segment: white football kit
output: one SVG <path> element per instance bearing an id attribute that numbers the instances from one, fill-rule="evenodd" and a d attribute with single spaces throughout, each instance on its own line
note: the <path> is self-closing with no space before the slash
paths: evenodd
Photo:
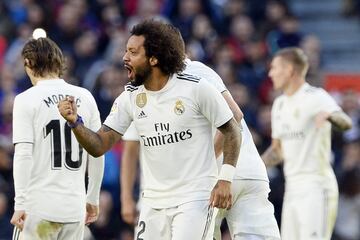
<path id="1" fill-rule="evenodd" d="M 74 96 L 79 114 L 83 117 L 84 125 L 97 132 L 101 125 L 100 117 L 95 101 L 90 92 L 85 89 L 71 85 L 60 79 L 39 80 L 36 85 L 15 97 L 13 112 L 13 141 L 15 145 L 14 164 L 15 200 L 15 210 L 25 210 L 27 215 L 23 233 L 25 239 L 39 239 L 37 228 L 44 227 L 43 234 L 47 234 L 46 229 L 53 230 L 48 226 L 50 222 L 60 223 L 53 234 L 58 236 L 48 235 L 49 239 L 72 239 L 72 235 L 64 235 L 66 228 L 66 223 L 74 223 L 79 222 L 78 231 L 81 237 L 85 220 L 86 202 L 98 206 L 100 188 L 104 166 L 103 157 L 93 158 L 80 146 L 70 128 L 60 114 L 57 107 L 58 102 L 68 96 Z M 89 174 L 88 196 L 86 195 L 85 184 L 85 174 L 87 163 Z"/>
<path id="2" fill-rule="evenodd" d="M 265 166 L 258 152 L 246 123 L 244 119 L 241 120 L 242 132 L 242 142 L 240 150 L 239 158 L 237 162 L 236 171 L 232 185 L 233 205 L 230 210 L 220 210 L 217 215 L 214 237 L 217 240 L 221 239 L 220 226 L 223 218 L 226 218 L 229 227 L 230 233 L 233 239 L 244 239 L 265 240 L 280 239 L 279 230 L 274 215 L 274 207 L 268 199 L 268 195 L 270 191 L 268 178 Z M 220 76 L 213 70 L 200 62 L 187 60 L 187 65 L 185 72 L 202 77 L 207 80 L 221 93 L 227 90 Z M 223 161 L 223 155 L 218 159 L 218 166 L 220 167 Z"/>
<path id="3" fill-rule="evenodd" d="M 325 240 L 330 239 L 335 221 L 337 211 L 338 191 L 336 179 L 330 163 L 331 145 L 331 125 L 328 121 L 320 128 L 315 127 L 315 116 L 322 111 L 331 112 L 340 111 L 340 108 L 327 92 L 320 88 L 313 87 L 306 83 L 301 86 L 294 95 L 290 96 L 282 95 L 275 100 L 272 109 L 272 138 L 280 140 L 284 159 L 284 170 L 286 186 L 283 206 L 281 231 L 283 240 L 293 240 L 318 239 Z"/>
<path id="4" fill-rule="evenodd" d="M 270 191 L 266 169 L 264 163 L 260 157 L 252 138 L 251 134 L 246 124 L 245 120 L 241 120 L 241 125 L 243 129 L 242 136 L 242 144 L 232 187 L 232 192 L 234 201 L 232 207 L 229 211 L 223 210 L 219 211 L 216 220 L 215 239 L 220 239 L 220 226 L 222 219 L 226 217 L 232 236 L 251 234 L 256 234 L 261 237 L 255 239 L 271 239 L 280 239 L 279 232 L 274 215 L 274 210 L 272 205 L 268 200 L 268 194 Z M 200 62 L 187 60 L 185 73 L 201 77 L 210 83 L 221 93 L 227 90 L 222 80 L 218 74 L 210 68 Z M 124 140 L 133 141 L 139 140 L 139 136 L 133 123 L 132 123 L 125 133 Z M 141 144 L 140 149 L 140 165 L 143 166 L 143 153 Z M 218 158 L 218 165 L 221 166 L 223 158 Z"/>
<path id="5" fill-rule="evenodd" d="M 181 233 L 183 229 L 188 229 L 192 234 L 189 239 L 200 239 L 204 229 L 207 215 L 207 207 L 211 192 L 217 180 L 217 169 L 212 138 L 213 127 L 220 127 L 233 117 L 232 113 L 221 94 L 212 86 L 204 80 L 188 74 L 174 74 L 160 91 L 148 91 L 143 85 L 136 87 L 128 85 L 125 90 L 115 101 L 111 112 L 103 124 L 122 134 L 126 132 L 132 120 L 140 137 L 141 150 L 143 154 L 142 168 L 144 179 L 142 198 L 143 202 L 139 220 L 139 228 L 138 237 L 146 239 L 183 239 Z M 187 208 L 197 209 L 196 217 L 200 223 L 199 228 L 193 229 L 190 221 L 186 221 L 182 212 L 178 212 L 182 207 Z M 150 213 L 161 211 L 164 215 L 165 222 L 159 224 L 156 217 Z M 165 225 L 169 225 L 172 231 L 163 231 Z M 198 206 L 193 206 L 195 201 L 203 202 Z"/>

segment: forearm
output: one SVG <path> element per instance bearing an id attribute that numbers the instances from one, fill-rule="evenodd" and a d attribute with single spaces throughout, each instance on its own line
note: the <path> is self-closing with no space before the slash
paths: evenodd
<path id="1" fill-rule="evenodd" d="M 98 132 L 95 132 L 89 129 L 82 124 L 79 124 L 78 126 L 72 129 L 78 141 L 87 152 L 91 155 L 95 157 L 97 157 L 101 156 L 110 149 L 115 142 L 120 139 L 120 135 L 118 139 L 113 135 L 115 134 L 108 133 L 112 130 L 111 129 L 103 125 Z"/>
<path id="2" fill-rule="evenodd" d="M 228 122 L 227 125 L 229 126 L 224 129 L 218 129 L 222 132 L 224 139 L 223 149 L 224 157 L 223 164 L 229 164 L 233 166 L 236 166 L 240 150 L 242 135 L 237 123 L 234 119 L 233 119 Z"/>
<path id="3" fill-rule="evenodd" d="M 13 165 L 14 189 L 15 187 L 15 207 L 14 205 L 15 210 L 24 210 L 25 208 L 24 203 L 25 205 L 25 197 L 27 189 L 27 186 L 29 182 L 31 174 L 31 170 L 33 162 L 32 153 L 32 143 L 19 143 L 15 145 L 15 149 Z"/>
<path id="4" fill-rule="evenodd" d="M 121 177 L 120 181 L 121 185 L 121 200 L 123 201 L 127 201 L 127 199 L 132 199 L 133 197 L 133 191 L 136 179 L 137 172 L 137 168 L 139 155 L 139 151 L 138 142 L 134 141 L 126 141 L 125 144 L 123 155 L 121 163 L 121 172 L 120 177 Z"/>
<path id="5" fill-rule="evenodd" d="M 270 146 L 261 156 L 264 162 L 267 167 L 274 166 L 282 162 L 283 160 L 283 159 L 279 151 L 280 150 L 278 150 L 272 146 Z"/>
<path id="6" fill-rule="evenodd" d="M 128 199 L 132 199 L 133 197 L 133 191 L 135 183 L 136 177 L 136 169 L 137 168 L 133 169 L 128 168 L 125 170 L 123 165 L 121 172 L 121 181 L 120 179 L 121 185 L 121 201 L 125 201 Z"/>
<path id="7" fill-rule="evenodd" d="M 216 132 L 214 140 L 214 147 L 216 159 L 222 154 L 223 150 L 224 142 L 224 138 L 223 134 L 219 131 L 216 131 Z"/>
<path id="8" fill-rule="evenodd" d="M 328 119 L 329 122 L 337 129 L 341 131 L 344 131 L 350 129 L 352 126 L 352 122 L 349 116 L 343 112 L 341 111 L 337 111 L 339 112 L 335 112 L 331 113 Z"/>
<path id="9" fill-rule="evenodd" d="M 89 203 L 93 205 L 99 205 L 99 198 L 101 185 L 103 177 L 104 169 L 104 156 L 103 156 L 96 158 L 89 156 L 88 163 L 88 178 L 89 180 L 87 194 L 87 203 Z"/>

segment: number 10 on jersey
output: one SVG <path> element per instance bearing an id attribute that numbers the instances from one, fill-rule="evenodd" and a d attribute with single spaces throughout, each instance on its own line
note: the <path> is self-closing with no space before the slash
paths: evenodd
<path id="1" fill-rule="evenodd" d="M 67 169 L 75 171 L 80 169 L 82 163 L 82 159 L 83 149 L 80 144 L 77 144 L 79 153 L 78 158 L 74 162 L 71 158 L 72 153 L 71 132 L 71 128 L 65 124 L 61 124 L 59 120 L 51 120 L 44 128 L 44 138 L 50 137 L 51 141 L 51 152 L 52 156 L 51 157 L 52 161 L 51 166 L 52 169 L 61 169 L 62 165 L 62 156 L 63 142 L 61 138 L 61 126 L 64 132 L 63 137 L 64 135 L 65 151 L 65 160 L 64 164 Z"/>

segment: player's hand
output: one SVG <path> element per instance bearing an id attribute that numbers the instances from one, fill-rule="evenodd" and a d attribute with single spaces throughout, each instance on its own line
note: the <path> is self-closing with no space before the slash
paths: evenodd
<path id="1" fill-rule="evenodd" d="M 121 216 L 125 223 L 132 225 L 136 225 L 137 212 L 136 209 L 136 203 L 133 198 L 128 198 L 130 199 L 124 200 L 121 203 Z"/>
<path id="2" fill-rule="evenodd" d="M 58 105 L 58 109 L 60 113 L 68 122 L 72 123 L 72 124 L 76 122 L 77 118 L 77 108 L 74 97 L 73 96 L 69 96 L 65 99 L 60 101 Z"/>
<path id="3" fill-rule="evenodd" d="M 210 200 L 210 204 L 211 206 L 223 209 L 230 209 L 232 205 L 231 183 L 231 182 L 223 180 L 218 180 L 218 181 L 213 189 L 211 193 Z"/>
<path id="4" fill-rule="evenodd" d="M 24 224 L 24 220 L 25 222 L 26 215 L 24 210 L 17 210 L 19 211 L 15 211 L 10 221 L 10 223 L 17 227 L 18 228 L 22 231 Z"/>
<path id="5" fill-rule="evenodd" d="M 319 112 L 315 117 L 315 124 L 316 128 L 321 128 L 329 118 L 330 117 L 330 113 L 323 111 Z"/>
<path id="6" fill-rule="evenodd" d="M 86 212 L 85 225 L 88 225 L 94 222 L 98 219 L 99 211 L 99 206 L 94 205 L 87 203 L 86 206 Z"/>

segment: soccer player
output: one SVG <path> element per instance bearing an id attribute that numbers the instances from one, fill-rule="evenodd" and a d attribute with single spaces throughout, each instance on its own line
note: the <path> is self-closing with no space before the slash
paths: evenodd
<path id="1" fill-rule="evenodd" d="M 257 150 L 245 121 L 242 117 L 242 113 L 218 74 L 210 68 L 200 62 L 187 60 L 184 74 L 189 74 L 201 77 L 205 79 L 210 83 L 221 93 L 228 104 L 234 115 L 236 120 L 241 124 L 242 132 L 242 141 L 240 153 L 232 186 L 233 206 L 228 210 L 220 210 L 217 215 L 214 239 L 221 239 L 220 225 L 224 217 L 226 218 L 232 238 L 235 239 L 275 239 L 280 239 L 280 235 L 274 215 L 274 210 L 272 205 L 268 200 L 268 194 L 270 191 L 268 179 L 265 166 Z M 122 215 L 125 221 L 130 224 L 134 222 L 136 217 L 135 202 L 133 198 L 133 188 L 136 176 L 137 162 L 139 154 L 139 137 L 136 130 L 132 124 L 125 134 L 123 140 L 126 140 L 122 160 L 121 181 Z M 221 155 L 222 149 L 222 142 L 218 135 L 216 138 L 216 156 Z M 218 158 L 220 165 L 222 162 L 222 156 Z M 141 162 L 143 157 L 141 151 L 140 156 Z"/>
<path id="2" fill-rule="evenodd" d="M 78 111 L 85 119 L 85 125 L 92 129 L 98 129 L 101 124 L 99 113 L 95 101 L 90 92 L 85 89 L 66 83 L 61 77 L 65 64 L 63 54 L 57 45 L 48 38 L 30 39 L 25 45 L 22 51 L 25 70 L 34 86 L 15 97 L 13 112 L 13 142 L 15 146 L 14 161 L 15 211 L 10 222 L 16 226 L 14 238 L 19 236 L 19 230 L 21 230 L 22 239 L 83 239 L 84 225 L 94 222 L 97 218 L 100 188 L 103 174 L 104 164 L 104 157 L 93 158 L 80 146 L 70 128 L 75 126 L 67 123 L 58 112 L 57 103 L 68 96 L 74 96 Z M 87 195 L 85 189 L 85 173 L 88 164 L 89 181 Z"/>
<path id="3" fill-rule="evenodd" d="M 134 26 L 127 43 L 126 52 L 123 58 L 132 84 L 127 86 L 125 91 L 115 100 L 112 110 L 99 131 L 94 132 L 85 127 L 77 113 L 73 98 L 59 102 L 59 110 L 69 123 L 76 125 L 73 131 L 82 145 L 92 154 L 96 156 L 104 153 L 122 136 L 132 121 L 139 134 L 144 155 L 143 167 L 144 179 L 143 203 L 141 208 L 136 239 L 170 239 L 174 240 L 185 239 L 200 239 L 209 232 L 207 223 L 211 220 L 212 207 L 231 208 L 231 185 L 239 152 L 241 137 L 239 129 L 231 111 L 220 93 L 205 80 L 189 74 L 179 74 L 185 67 L 185 50 L 178 30 L 171 25 L 152 20 L 142 22 Z M 224 134 L 224 162 L 218 181 L 212 134 L 214 125 Z"/>
<path id="4" fill-rule="evenodd" d="M 304 240 L 313 239 L 330 240 L 337 213 L 338 191 L 336 179 L 330 163 L 331 151 L 331 125 L 343 131 L 351 128 L 351 120 L 341 109 L 325 90 L 311 86 L 304 80 L 309 66 L 308 59 L 302 50 L 298 48 L 285 48 L 276 53 L 271 63 L 269 74 L 273 82 L 275 90 L 280 90 L 284 93 L 274 100 L 272 111 L 272 145 L 263 153 L 262 158 L 267 166 L 272 166 L 284 161 L 285 187 L 285 192 L 282 215 L 281 234 L 283 240 Z"/>

